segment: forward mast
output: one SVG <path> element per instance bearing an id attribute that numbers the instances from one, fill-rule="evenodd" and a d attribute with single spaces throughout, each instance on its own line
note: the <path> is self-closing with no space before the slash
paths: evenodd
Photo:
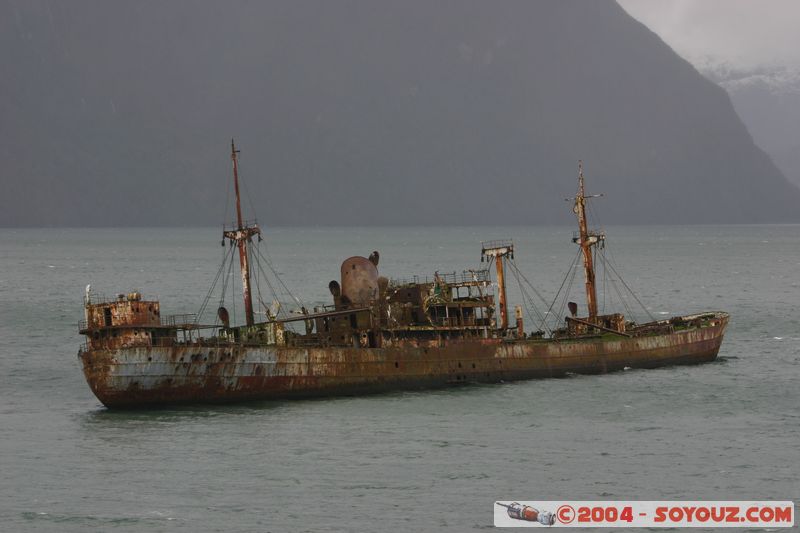
<path id="1" fill-rule="evenodd" d="M 248 249 L 248 245 L 254 235 L 261 236 L 261 231 L 256 223 L 248 225 L 243 219 L 241 207 L 238 170 L 238 151 L 235 147 L 233 138 L 231 144 L 231 155 L 233 172 L 237 221 L 237 227 L 232 230 L 224 230 L 223 239 L 228 238 L 232 247 L 234 243 L 238 247 L 242 280 L 246 325 L 251 327 L 254 323 L 254 317 Z"/>

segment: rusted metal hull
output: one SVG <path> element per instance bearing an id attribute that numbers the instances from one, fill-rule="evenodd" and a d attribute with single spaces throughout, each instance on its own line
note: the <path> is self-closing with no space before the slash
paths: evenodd
<path id="1" fill-rule="evenodd" d="M 665 334 L 630 338 L 616 337 L 582 339 L 505 341 L 498 339 L 451 341 L 439 346 L 409 344 L 380 348 L 292 347 L 227 345 L 207 346 L 142 347 L 84 351 L 79 354 L 86 379 L 97 398 L 109 408 L 132 408 L 183 403 L 199 403 L 365 394 L 395 390 L 433 388 L 468 383 L 488 383 L 526 379 L 562 377 L 568 374 L 598 374 L 632 368 L 647 368 L 708 362 L 716 359 L 728 320 L 726 314 L 711 326 Z"/>

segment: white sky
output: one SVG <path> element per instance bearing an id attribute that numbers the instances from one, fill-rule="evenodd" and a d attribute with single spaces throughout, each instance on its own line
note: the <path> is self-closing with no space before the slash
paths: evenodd
<path id="1" fill-rule="evenodd" d="M 760 66 L 777 66 L 800 70 L 800 0 L 618 0 L 619 4 L 630 14 L 657 34 L 679 54 L 699 67 L 708 61 L 729 63 L 733 66 L 747 69 Z"/>

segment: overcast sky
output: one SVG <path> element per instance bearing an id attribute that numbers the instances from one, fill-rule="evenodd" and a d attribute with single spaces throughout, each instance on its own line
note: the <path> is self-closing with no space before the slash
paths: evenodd
<path id="1" fill-rule="evenodd" d="M 678 53 L 699 67 L 710 61 L 714 63 L 722 61 L 737 67 L 750 68 L 761 66 L 777 66 L 800 70 L 800 0 L 618 0 L 621 6 L 656 33 Z"/>

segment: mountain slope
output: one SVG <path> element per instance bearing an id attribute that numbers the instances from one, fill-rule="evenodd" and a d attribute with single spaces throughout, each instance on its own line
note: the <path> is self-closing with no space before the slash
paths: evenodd
<path id="1" fill-rule="evenodd" d="M 733 68 L 721 62 L 714 62 L 710 60 L 700 69 L 704 75 L 727 90 L 731 98 L 734 107 L 752 135 L 757 145 L 763 148 L 790 182 L 800 185 L 800 71 L 792 68 L 762 67 L 751 69 Z"/>
<path id="2" fill-rule="evenodd" d="M 263 224 L 456 224 L 568 222 L 572 214 L 562 198 L 573 193 L 577 159 L 583 158 L 590 190 L 607 193 L 598 206 L 604 222 L 676 223 L 796 221 L 800 190 L 787 182 L 769 158 L 755 146 L 724 91 L 705 78 L 611 0 L 588 2 L 466 1 L 422 2 L 289 0 L 222 4 L 207 1 L 114 3 L 100 2 L 13 2 L 0 9 L 0 68 L 9 75 L 0 80 L 0 177 L 5 191 L 0 202 L 0 225 L 135 225 L 216 224 L 224 219 L 229 176 L 228 142 L 235 135 L 242 151 L 242 171 L 254 206 Z"/>

